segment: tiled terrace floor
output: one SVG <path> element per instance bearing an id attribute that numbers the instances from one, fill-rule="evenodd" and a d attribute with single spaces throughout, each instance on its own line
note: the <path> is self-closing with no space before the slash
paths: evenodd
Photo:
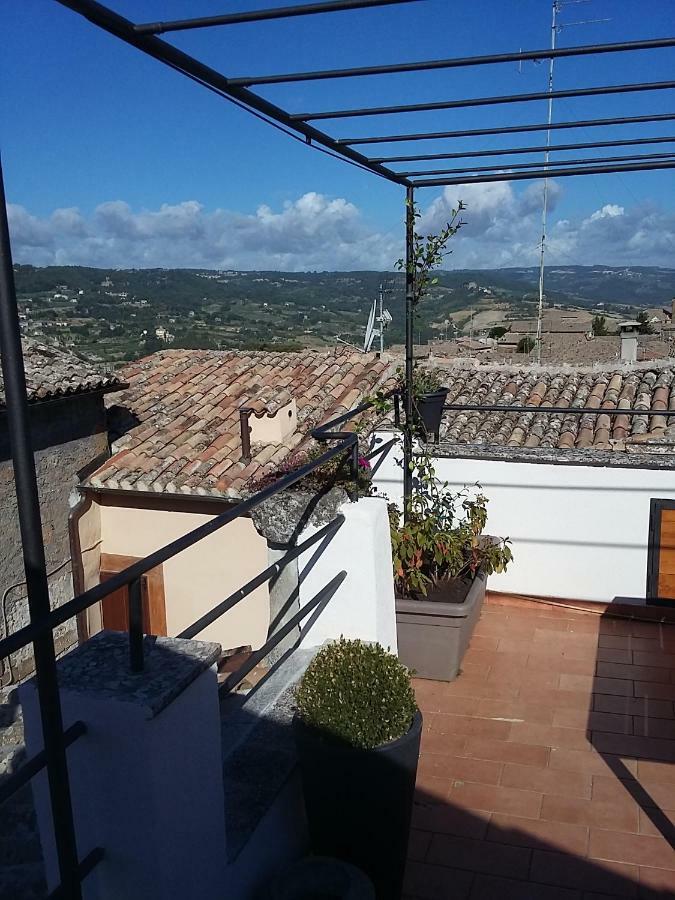
<path id="1" fill-rule="evenodd" d="M 675 626 L 630 621 L 531 604 L 512 606 L 496 600 L 486 604 L 458 679 L 450 684 L 418 680 L 415 687 L 425 721 L 406 882 L 405 900 L 601 900 L 616 897 L 675 898 L 675 851 L 672 846 L 675 809 Z"/>

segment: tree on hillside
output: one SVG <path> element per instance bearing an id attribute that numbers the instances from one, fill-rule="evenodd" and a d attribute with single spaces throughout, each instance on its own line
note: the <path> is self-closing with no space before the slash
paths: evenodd
<path id="1" fill-rule="evenodd" d="M 531 353 L 535 347 L 536 343 L 532 337 L 527 336 L 520 339 L 517 346 L 517 353 Z"/>
<path id="2" fill-rule="evenodd" d="M 511 329 L 502 326 L 495 326 L 490 329 L 488 337 L 499 340 Z"/>
<path id="3" fill-rule="evenodd" d="M 639 328 L 638 330 L 640 334 L 651 334 L 655 332 L 650 322 L 649 318 L 649 314 L 643 310 L 636 315 L 636 320 L 639 324 Z"/>
<path id="4" fill-rule="evenodd" d="M 595 336 L 604 336 L 608 334 L 608 331 L 606 325 L 606 317 L 601 315 L 595 315 L 592 321 L 592 334 Z"/>

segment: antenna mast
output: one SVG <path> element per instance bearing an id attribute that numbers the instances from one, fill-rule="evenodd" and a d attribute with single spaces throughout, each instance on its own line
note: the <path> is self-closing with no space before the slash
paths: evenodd
<path id="1" fill-rule="evenodd" d="M 543 314 L 545 255 L 548 195 L 548 181 L 546 177 L 544 184 L 542 215 L 542 231 L 540 251 L 538 308 L 536 342 L 537 363 L 541 363 L 542 322 Z M 553 100 L 552 96 L 554 69 L 554 59 L 552 56 L 549 63 L 548 91 L 549 95 L 548 102 L 548 112 L 547 123 L 549 127 L 546 132 L 546 149 L 544 155 L 544 169 L 548 166 L 550 153 L 551 129 Z M 558 10 L 558 0 L 554 0 L 552 6 L 551 49 L 555 51 L 557 31 L 556 19 Z"/>

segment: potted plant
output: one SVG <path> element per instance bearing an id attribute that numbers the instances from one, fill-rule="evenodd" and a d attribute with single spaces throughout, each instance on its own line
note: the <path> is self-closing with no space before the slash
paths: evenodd
<path id="1" fill-rule="evenodd" d="M 379 645 L 343 639 L 324 645 L 307 669 L 296 692 L 297 712 L 294 723 L 312 852 L 344 860 L 363 870 L 375 884 L 378 900 L 394 900 L 401 895 L 423 718 L 417 707 L 409 670 L 393 655 Z"/>
<path id="2" fill-rule="evenodd" d="M 425 440 L 428 435 L 439 435 L 444 406 L 448 392 L 448 388 L 443 386 L 443 374 L 441 370 L 416 366 L 413 373 L 413 410 L 417 424 Z"/>
<path id="3" fill-rule="evenodd" d="M 404 522 L 399 507 L 390 504 L 390 522 L 396 598 L 396 613 L 399 656 L 419 677 L 450 682 L 456 677 L 483 604 L 488 576 L 494 572 L 503 572 L 513 557 L 508 538 L 500 540 L 483 535 L 487 519 L 487 500 L 478 487 L 452 492 L 447 483 L 439 482 L 429 457 L 421 454 L 416 460 L 416 488 L 408 504 Z"/>

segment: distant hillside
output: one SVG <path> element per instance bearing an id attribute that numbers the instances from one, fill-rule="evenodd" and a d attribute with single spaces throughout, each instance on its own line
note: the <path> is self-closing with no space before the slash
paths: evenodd
<path id="1" fill-rule="evenodd" d="M 387 345 L 404 341 L 404 280 L 401 273 L 361 272 L 218 271 L 195 269 L 143 269 L 117 270 L 80 267 L 37 267 L 22 265 L 14 267 L 25 333 L 56 337 L 59 341 L 113 362 L 122 362 L 163 346 L 237 348 L 325 346 L 334 344 L 336 336 L 361 344 L 368 311 L 381 283 L 387 288 L 386 304 L 394 319 L 387 335 Z M 536 309 L 538 276 L 536 267 L 518 268 L 443 271 L 421 308 L 415 325 L 416 339 L 423 341 L 453 327 L 460 333 L 474 329 L 474 314 L 481 311 L 483 324 L 532 315 Z M 546 302 L 564 307 L 596 307 L 626 315 L 636 308 L 667 306 L 675 295 L 675 269 L 650 267 L 557 266 L 546 269 Z"/>

